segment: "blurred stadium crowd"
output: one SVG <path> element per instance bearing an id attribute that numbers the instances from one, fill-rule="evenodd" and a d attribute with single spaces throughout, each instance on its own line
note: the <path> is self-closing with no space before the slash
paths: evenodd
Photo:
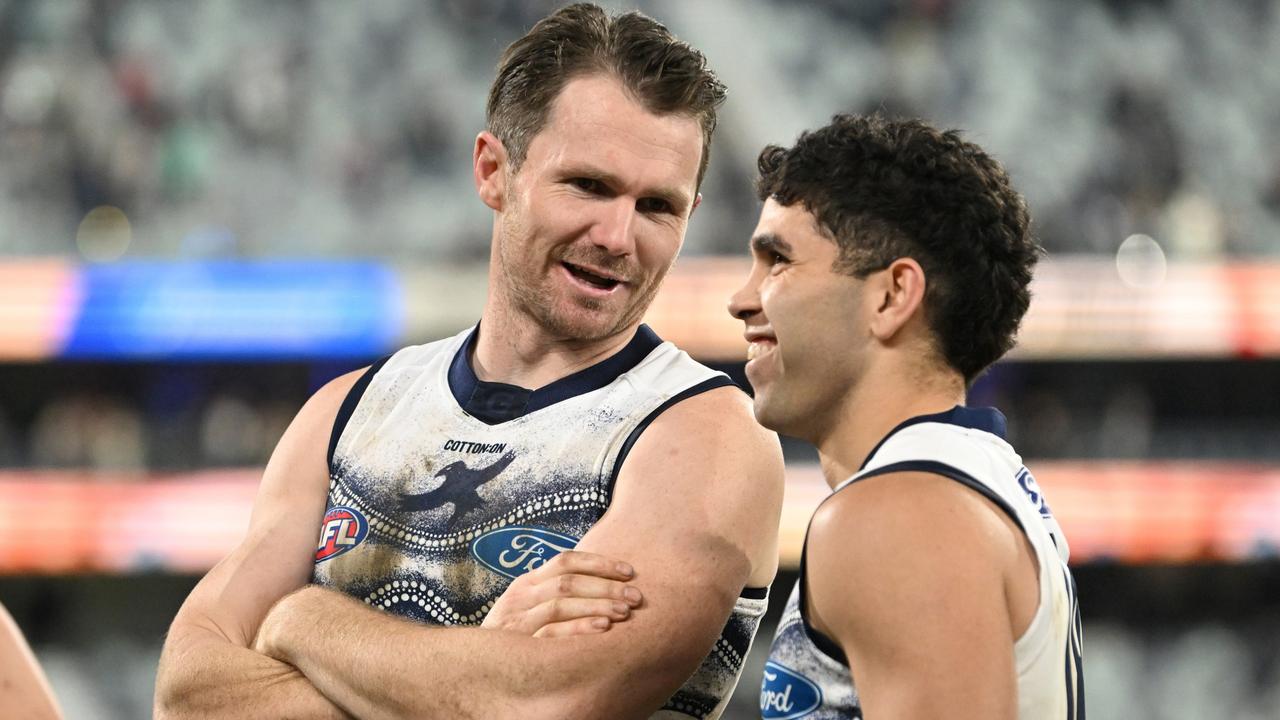
<path id="1" fill-rule="evenodd" d="M 495 59 L 502 46 L 554 5 L 544 0 L 273 2 L 172 3 L 148 0 L 7 0 L 0 13 L 0 254 L 78 253 L 93 258 L 315 255 L 470 260 L 486 256 L 470 184 L 469 156 Z M 1280 206 L 1280 76 L 1280 12 L 1267 0 L 1219 3 L 1194 0 L 1024 1 L 885 0 L 805 2 L 797 0 L 712 0 L 697 3 L 651 0 L 637 5 L 664 19 L 707 53 L 730 87 L 702 216 L 690 232 L 689 253 L 738 253 L 755 206 L 750 187 L 755 152 L 839 110 L 905 112 L 964 129 L 1005 161 L 1032 204 L 1044 243 L 1051 252 L 1110 252 L 1132 232 L 1150 233 L 1176 258 L 1277 254 Z M 80 224 L 102 205 L 120 209 L 133 230 L 130 245 L 98 247 Z"/>
<path id="2" fill-rule="evenodd" d="M 53 255 L 91 264 L 136 259 L 376 258 L 392 264 L 472 267 L 488 256 L 488 218 L 472 191 L 470 154 L 496 58 L 504 46 L 559 3 L 542 0 L 318 0 L 171 2 L 164 0 L 0 0 L 0 262 Z M 964 130 L 1004 162 L 1031 205 L 1042 241 L 1052 255 L 1113 253 L 1136 232 L 1154 237 L 1172 262 L 1280 259 L 1280 3 L 1269 0 L 1017 0 L 645 0 L 633 3 L 705 51 L 730 88 L 686 255 L 741 255 L 758 209 L 752 185 L 756 152 L 844 109 L 917 115 Z M 330 363 L 48 363 L 0 365 L 0 468 L 172 471 L 261 465 L 302 400 L 324 380 L 357 364 Z M 1280 458 L 1280 375 L 1274 365 L 1209 359 L 1199 362 L 1017 362 L 1000 365 L 975 389 L 974 402 L 1001 405 L 1027 458 L 1171 458 L 1274 462 Z M 1280 718 L 1280 615 L 1275 600 L 1236 607 L 1229 618 L 1193 587 L 1204 575 L 1114 574 L 1079 575 L 1086 620 L 1114 590 L 1118 609 L 1092 618 L 1085 633 L 1090 712 L 1096 718 Z M 90 597 L 83 587 L 0 578 L 0 595 L 29 630 L 71 717 L 145 717 L 161 632 L 192 579 L 138 578 L 151 596 L 140 611 L 127 586 L 97 579 Z M 759 670 L 748 669 L 730 718 L 751 717 Z M 1187 605 L 1150 613 L 1163 602 L 1145 586 Z M 804 448 L 788 445 L 788 461 L 811 459 Z M 1254 576 L 1230 576 L 1263 596 Z"/>

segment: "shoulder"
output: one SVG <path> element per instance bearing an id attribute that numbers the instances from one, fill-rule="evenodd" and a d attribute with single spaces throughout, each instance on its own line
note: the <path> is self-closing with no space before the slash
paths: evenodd
<path id="1" fill-rule="evenodd" d="M 335 422 L 339 412 L 354 386 L 364 377 L 369 368 L 365 367 L 341 375 L 326 383 L 310 397 L 298 412 L 279 440 L 266 467 L 260 492 L 264 498 L 292 495 L 299 483 L 313 484 L 318 488 L 328 486 L 328 450 Z"/>
<path id="2" fill-rule="evenodd" d="M 752 587 L 769 584 L 777 565 L 777 531 L 784 489 L 784 464 L 778 437 L 755 422 L 749 399 L 733 385 L 701 392 L 670 407 L 641 435 L 621 469 L 615 491 L 615 503 L 659 502 L 686 527 L 721 538 L 740 549 L 750 559 Z"/>
<path id="3" fill-rule="evenodd" d="M 859 548 L 886 550 L 895 547 L 905 551 L 940 550 L 944 539 L 977 543 L 969 547 L 999 552 L 1015 546 L 1017 538 L 1006 526 L 1004 512 L 979 493 L 947 477 L 929 472 L 908 471 L 888 473 L 854 481 L 831 495 L 816 511 L 811 522 L 809 535 L 812 548 L 821 551 L 825 546 L 845 544 L 846 540 L 857 540 Z"/>
<path id="4" fill-rule="evenodd" d="M 837 642 L 856 671 L 863 707 L 894 714 L 935 717 L 962 705 L 965 717 L 1014 717 L 1016 710 L 1016 666 L 1009 582 L 1017 554 L 1014 534 L 986 498 L 950 479 L 926 473 L 905 472 L 876 476 L 857 481 L 834 494 L 815 514 L 806 549 L 805 570 L 807 618 L 815 629 Z"/>
<path id="5" fill-rule="evenodd" d="M 320 428 L 328 427 L 336 417 L 339 409 L 346 400 L 355 386 L 363 380 L 367 380 L 371 366 L 366 366 L 338 376 L 327 382 L 310 397 L 300 410 L 293 423 L 309 427 Z"/>
<path id="6" fill-rule="evenodd" d="M 1000 587 L 1017 562 L 1021 539 L 1016 528 L 1002 511 L 982 495 L 946 477 L 924 472 L 895 472 L 855 481 L 829 497 L 813 515 L 806 542 L 806 569 L 813 605 L 826 607 L 825 616 L 843 606 L 851 616 L 860 600 L 876 605 L 890 600 L 903 609 L 913 606 L 906 597 L 941 599 Z"/>
<path id="7" fill-rule="evenodd" d="M 726 463 L 734 468 L 762 464 L 761 470 L 768 472 L 776 470 L 780 482 L 782 467 L 781 448 L 776 434 L 759 425 L 754 419 L 750 400 L 737 386 L 727 385 L 710 389 L 680 400 L 663 411 L 639 439 L 632 456 L 655 452 L 674 457 L 680 462 L 698 466 L 716 466 Z"/>

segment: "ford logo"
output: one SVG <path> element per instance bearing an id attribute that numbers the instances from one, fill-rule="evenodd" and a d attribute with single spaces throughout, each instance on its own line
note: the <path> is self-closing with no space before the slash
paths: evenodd
<path id="1" fill-rule="evenodd" d="M 572 549 L 576 546 L 578 539 L 537 527 L 506 527 L 486 533 L 473 541 L 471 551 L 474 557 L 488 569 L 512 579 L 537 568 L 561 552 Z"/>
<path id="2" fill-rule="evenodd" d="M 822 704 L 822 694 L 820 688 L 811 681 L 793 670 L 769 660 L 765 667 L 760 700 L 762 717 L 766 720 L 790 720 L 802 717 L 814 711 Z"/>

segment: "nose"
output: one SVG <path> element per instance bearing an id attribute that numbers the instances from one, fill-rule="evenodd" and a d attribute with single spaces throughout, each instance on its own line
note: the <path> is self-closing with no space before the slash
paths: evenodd
<path id="1" fill-rule="evenodd" d="M 753 267 L 753 272 L 748 276 L 746 282 L 730 298 L 727 309 L 730 315 L 737 319 L 745 321 L 762 311 L 759 293 L 758 281 Z"/>
<path id="2" fill-rule="evenodd" d="M 625 256 L 633 253 L 635 244 L 634 229 L 636 212 L 633 201 L 622 194 L 608 202 L 602 202 L 600 214 L 593 229 L 592 238 L 593 243 L 614 256 Z"/>

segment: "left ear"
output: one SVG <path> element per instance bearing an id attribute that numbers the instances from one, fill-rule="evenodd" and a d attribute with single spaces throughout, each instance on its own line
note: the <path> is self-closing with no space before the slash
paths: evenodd
<path id="1" fill-rule="evenodd" d="M 694 200 L 690 209 L 690 218 L 693 213 L 699 206 L 702 202 L 703 198 L 702 193 L 696 192 Z"/>
<path id="2" fill-rule="evenodd" d="M 881 341 L 888 341 L 898 334 L 907 323 L 922 310 L 926 286 L 925 274 L 918 262 L 910 258 L 900 258 L 895 260 L 884 270 L 872 274 L 868 279 L 871 285 L 872 299 L 876 306 L 870 319 L 869 328 L 872 334 Z"/>
<path id="3" fill-rule="evenodd" d="M 477 135 L 473 149 L 473 174 L 475 186 L 480 199 L 493 210 L 501 212 L 503 208 L 506 174 L 509 167 L 507 153 L 501 141 L 488 131 L 483 131 Z"/>

